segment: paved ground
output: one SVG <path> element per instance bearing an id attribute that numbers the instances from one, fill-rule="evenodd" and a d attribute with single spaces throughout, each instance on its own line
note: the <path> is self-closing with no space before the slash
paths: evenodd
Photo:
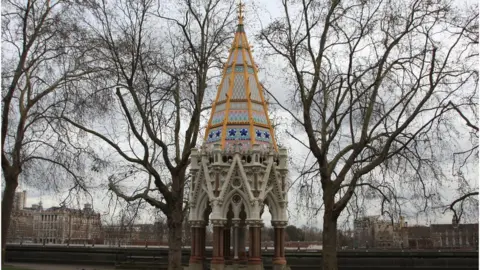
<path id="1" fill-rule="evenodd" d="M 116 268 L 112 266 L 94 266 L 88 265 L 84 266 L 80 265 L 59 265 L 43 264 L 21 263 L 6 263 L 9 265 L 26 268 L 26 269 L 37 270 L 113 270 Z"/>

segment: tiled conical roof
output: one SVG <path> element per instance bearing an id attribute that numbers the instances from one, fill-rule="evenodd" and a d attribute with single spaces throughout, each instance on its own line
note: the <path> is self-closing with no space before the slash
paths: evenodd
<path id="1" fill-rule="evenodd" d="M 267 105 L 264 98 L 262 86 L 259 82 L 256 68 L 244 28 L 242 11 L 242 4 L 240 4 L 239 17 L 239 21 L 227 63 L 224 68 L 221 82 L 218 89 L 216 99 L 212 106 L 211 116 L 207 128 L 205 138 L 205 144 L 210 145 L 220 143 L 223 149 L 234 143 L 236 144 L 241 143 L 244 148 L 251 148 L 253 144 L 268 145 L 273 144 L 276 150 L 276 143 L 273 130 L 268 116 Z"/>

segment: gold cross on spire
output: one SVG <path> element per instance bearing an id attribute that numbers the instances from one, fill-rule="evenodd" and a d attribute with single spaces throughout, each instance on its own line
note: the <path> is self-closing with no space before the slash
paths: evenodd
<path id="1" fill-rule="evenodd" d="M 243 10 L 245 6 L 245 4 L 240 0 L 238 6 L 238 14 L 239 24 L 243 24 L 243 18 L 244 20 L 243 11 L 245 10 Z"/>

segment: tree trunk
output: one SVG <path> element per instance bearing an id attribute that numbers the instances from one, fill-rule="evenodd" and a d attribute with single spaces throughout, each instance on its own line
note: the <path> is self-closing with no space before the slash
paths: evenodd
<path id="1" fill-rule="evenodd" d="M 5 187 L 3 195 L 2 203 L 1 207 L 2 215 L 1 219 L 2 247 L 2 253 L 1 264 L 3 267 L 6 253 L 6 244 L 8 235 L 8 231 L 11 219 L 11 215 L 13 208 L 14 198 L 16 189 L 18 185 L 18 174 L 11 175 L 7 173 L 3 169 L 5 180 Z"/>
<path id="2" fill-rule="evenodd" d="M 183 269 L 182 264 L 182 239 L 183 227 L 182 229 L 183 217 L 182 208 L 177 208 L 172 211 L 171 215 L 167 216 L 167 220 L 169 231 L 168 243 L 169 247 L 168 263 L 168 270 L 176 270 Z"/>
<path id="3" fill-rule="evenodd" d="M 322 260 L 323 270 L 338 270 L 337 259 L 337 253 L 336 249 L 337 245 L 337 218 L 333 215 L 333 210 L 326 208 L 324 214 L 323 237 L 323 241 Z"/>

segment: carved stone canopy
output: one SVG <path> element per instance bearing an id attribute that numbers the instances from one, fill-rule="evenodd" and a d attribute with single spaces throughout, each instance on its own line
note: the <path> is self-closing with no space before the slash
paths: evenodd
<path id="1" fill-rule="evenodd" d="M 286 152 L 283 148 L 276 152 L 274 148 L 254 145 L 253 149 L 233 152 L 228 149 L 222 149 L 215 145 L 209 148 L 196 149 L 192 151 L 191 162 L 192 186 L 189 199 L 191 206 L 189 220 L 201 220 L 207 205 L 212 207 L 211 219 L 219 222 L 227 218 L 227 212 L 232 211 L 234 219 L 239 219 L 243 212 L 245 219 L 254 223 L 262 221 L 261 215 L 265 204 L 267 204 L 272 215 L 272 220 L 281 221 L 287 221 L 286 209 L 287 205 L 287 184 Z"/>

